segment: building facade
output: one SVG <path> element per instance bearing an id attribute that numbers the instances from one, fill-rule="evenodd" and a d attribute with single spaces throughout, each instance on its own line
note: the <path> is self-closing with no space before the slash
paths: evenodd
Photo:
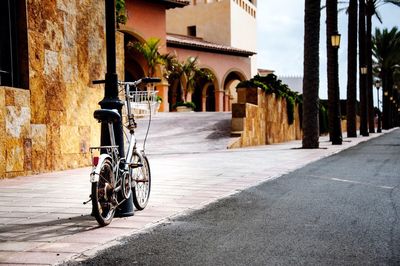
<path id="1" fill-rule="evenodd" d="M 57 0 L 44 2 L 39 0 L 0 1 L 0 162 L 0 178 L 81 167 L 90 164 L 89 146 L 99 145 L 100 135 L 100 127 L 93 117 L 93 111 L 99 108 L 98 102 L 104 98 L 104 88 L 100 85 L 92 85 L 92 80 L 103 79 L 106 71 L 105 20 L 104 1 L 90 0 L 83 1 L 69 0 Z M 185 9 L 189 2 L 178 0 L 125 0 L 128 20 L 126 25 L 121 26 L 117 35 L 117 71 L 120 79 L 133 79 L 143 77 L 146 72 L 145 60 L 138 54 L 126 47 L 127 42 L 134 40 L 142 42 L 153 36 L 161 40 L 160 53 L 176 52 L 181 60 L 190 56 L 198 56 L 201 67 L 209 69 L 215 74 L 216 78 L 212 84 L 203 84 L 203 88 L 193 93 L 192 99 L 197 99 L 202 111 L 225 111 L 229 109 L 234 96 L 230 90 L 237 81 L 251 78 L 251 50 L 238 47 L 234 47 L 233 43 L 219 43 L 215 40 L 189 38 L 172 32 L 168 35 L 167 10 Z M 164 100 L 160 111 L 170 111 L 169 83 L 165 79 L 157 87 L 160 95 Z M 219 1 L 237 5 L 238 1 Z M 162 69 L 158 69 L 158 75 L 163 76 Z"/>
<path id="2" fill-rule="evenodd" d="M 189 54 L 195 45 L 190 45 L 190 41 L 194 44 L 202 42 L 206 43 L 210 47 L 213 45 L 216 49 L 213 51 L 209 49 L 207 54 L 196 54 L 205 65 L 202 66 L 211 71 L 217 79 L 213 84 L 200 88 L 196 88 L 193 99 L 194 104 L 202 106 L 197 111 L 230 111 L 232 104 L 237 101 L 236 86 L 239 82 L 248 79 L 257 74 L 256 61 L 256 56 L 255 52 L 257 47 L 256 24 L 257 6 L 257 2 L 253 0 L 192 0 L 190 4 L 184 8 L 167 10 L 167 32 L 176 34 L 170 38 L 174 41 L 181 36 L 185 36 L 181 41 L 186 46 L 180 47 L 176 47 L 175 42 L 167 42 L 168 47 L 171 52 L 178 52 L 179 57 Z M 215 65 L 210 64 L 215 60 L 215 55 L 226 54 L 221 48 L 232 51 L 226 58 L 219 58 Z M 207 102 L 215 102 L 215 108 L 211 108 Z M 181 48 L 187 51 L 180 51 L 172 48 Z M 211 68 L 218 68 L 218 73 Z M 237 64 L 238 59 L 241 63 Z"/>

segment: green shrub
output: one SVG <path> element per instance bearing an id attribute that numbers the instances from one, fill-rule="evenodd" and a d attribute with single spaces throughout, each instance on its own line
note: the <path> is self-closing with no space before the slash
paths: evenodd
<path id="1" fill-rule="evenodd" d="M 295 102 L 294 98 L 289 96 L 289 97 L 286 98 L 287 106 L 288 123 L 290 125 L 292 125 L 294 121 L 294 114 Z"/>
<path id="2" fill-rule="evenodd" d="M 294 120 L 294 112 L 295 104 L 302 104 L 302 96 L 296 92 L 292 91 L 286 84 L 283 84 L 281 80 L 277 79 L 277 76 L 273 74 L 270 74 L 266 76 L 255 75 L 252 79 L 243 81 L 238 84 L 236 88 L 252 88 L 257 87 L 263 89 L 267 94 L 275 93 L 278 99 L 285 98 L 287 102 L 287 109 L 288 121 L 289 125 L 293 124 Z"/>
<path id="3" fill-rule="evenodd" d="M 176 109 L 176 107 L 183 106 L 190 108 L 194 110 L 195 110 L 196 106 L 193 102 L 178 102 L 171 107 L 174 109 Z"/>

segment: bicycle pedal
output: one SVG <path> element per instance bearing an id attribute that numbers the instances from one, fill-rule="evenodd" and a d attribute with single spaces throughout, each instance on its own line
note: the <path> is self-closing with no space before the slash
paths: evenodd
<path id="1" fill-rule="evenodd" d="M 139 163 L 131 163 L 130 162 L 129 167 L 134 168 L 138 168 L 143 166 L 143 164 Z"/>

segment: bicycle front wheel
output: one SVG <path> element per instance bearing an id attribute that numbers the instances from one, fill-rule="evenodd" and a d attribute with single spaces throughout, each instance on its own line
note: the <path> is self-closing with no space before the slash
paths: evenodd
<path id="1" fill-rule="evenodd" d="M 109 159 L 105 159 L 102 163 L 98 181 L 92 183 L 91 195 L 92 201 L 92 212 L 100 226 L 104 226 L 108 225 L 112 220 L 114 216 L 116 208 L 116 199 L 114 190 L 115 186 L 115 179 L 113 171 L 112 163 Z"/>
<path id="2" fill-rule="evenodd" d="M 132 183 L 132 193 L 133 203 L 137 210 L 143 210 L 146 206 L 148 202 L 150 194 L 151 182 L 151 176 L 149 163 L 147 158 L 145 155 L 141 156 L 137 154 L 134 156 L 136 161 L 139 166 L 133 169 L 132 178 L 133 178 Z"/>

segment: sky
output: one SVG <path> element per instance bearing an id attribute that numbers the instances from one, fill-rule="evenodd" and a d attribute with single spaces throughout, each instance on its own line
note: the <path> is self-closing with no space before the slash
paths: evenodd
<path id="1" fill-rule="evenodd" d="M 257 62 L 258 68 L 274 70 L 277 76 L 303 76 L 303 52 L 304 30 L 304 0 L 262 0 L 257 2 L 257 39 L 258 47 Z M 347 24 L 348 18 L 346 12 L 341 12 L 338 17 L 339 25 L 338 25 L 341 36 L 341 45 L 339 51 L 339 72 L 340 94 L 341 99 L 346 99 L 347 67 Z M 325 14 L 325 10 L 321 10 L 321 17 L 320 56 L 320 90 L 319 94 L 321 99 L 327 99 L 326 70 L 326 53 Z M 396 25 L 400 31 L 400 8 L 390 4 L 386 4 L 379 7 L 379 12 L 383 21 L 382 25 L 377 19 L 373 19 L 373 30 L 377 27 L 390 29 Z M 326 1 L 322 0 L 323 5 Z"/>

